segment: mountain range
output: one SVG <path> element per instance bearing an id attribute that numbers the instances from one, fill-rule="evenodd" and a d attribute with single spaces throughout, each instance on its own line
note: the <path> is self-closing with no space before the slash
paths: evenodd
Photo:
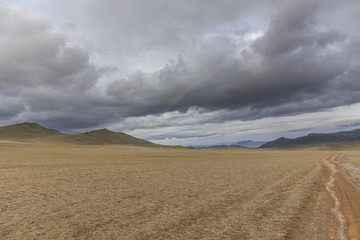
<path id="1" fill-rule="evenodd" d="M 75 134 L 64 134 L 57 130 L 46 128 L 36 123 L 25 122 L 23 123 L 0 127 L 0 141 L 35 142 L 74 144 L 99 145 L 114 144 L 145 146 L 162 146 L 142 139 L 137 138 L 120 132 L 114 132 L 107 129 L 101 129 L 83 133 Z M 245 141 L 241 141 L 233 144 L 227 144 L 207 146 L 196 146 L 199 147 L 219 147 L 238 146 L 250 148 L 301 148 L 321 146 L 329 146 L 333 147 L 340 146 L 360 146 L 360 129 L 357 129 L 349 131 L 344 131 L 333 133 L 311 133 L 305 136 L 294 138 L 288 138 L 282 137 L 270 142 L 257 142 L 249 140 Z"/>
<path id="2" fill-rule="evenodd" d="M 282 137 L 264 144 L 259 148 L 299 148 L 304 147 L 323 146 L 340 145 L 340 144 L 344 145 L 348 144 L 349 145 L 360 144 L 360 129 L 356 129 L 349 131 L 344 131 L 333 133 L 311 133 L 305 136 L 299 137 L 294 139 Z"/>
<path id="3" fill-rule="evenodd" d="M 268 142 L 264 141 L 260 141 L 245 140 L 243 140 L 245 141 L 233 142 L 224 142 L 215 144 L 197 145 L 192 145 L 192 147 L 204 148 L 219 147 L 225 148 L 226 147 L 240 147 L 253 148 L 257 148 L 262 145 Z"/>

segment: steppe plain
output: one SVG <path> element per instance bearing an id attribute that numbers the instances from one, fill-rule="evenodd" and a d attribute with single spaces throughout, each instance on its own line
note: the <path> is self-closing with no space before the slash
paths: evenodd
<path id="1" fill-rule="evenodd" d="M 345 239 L 359 239 L 348 231 L 350 222 L 344 213 L 346 224 L 342 225 L 333 213 L 335 208 L 340 212 L 344 212 L 343 205 L 336 208 L 331 192 L 334 185 L 327 191 L 325 184 L 330 184 L 331 176 L 336 179 L 344 176 L 348 168 L 353 168 L 352 186 L 356 186 L 354 194 L 358 197 L 359 181 L 360 151 L 350 150 L 334 152 L 330 150 L 318 149 L 288 150 L 254 150 L 242 148 L 217 148 L 202 149 L 175 147 L 147 147 L 115 145 L 80 145 L 45 143 L 32 143 L 9 141 L 1 141 L 0 146 L 0 239 L 184 239 L 337 239 L 343 233 Z M 332 231 L 322 229 L 321 225 L 311 233 L 309 223 L 314 220 L 314 214 L 319 194 L 328 202 L 329 209 L 318 210 L 328 213 L 325 219 L 331 218 Z M 357 214 L 354 224 L 355 234 L 359 226 L 359 219 Z M 352 210 L 359 211 L 354 205 Z M 345 164 L 347 168 L 339 168 Z"/>

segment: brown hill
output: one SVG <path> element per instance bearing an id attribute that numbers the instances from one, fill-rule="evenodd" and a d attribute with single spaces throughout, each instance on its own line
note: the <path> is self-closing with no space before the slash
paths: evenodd
<path id="1" fill-rule="evenodd" d="M 64 134 L 56 130 L 43 127 L 38 124 L 25 122 L 26 123 L 22 123 L 1 127 L 0 128 L 0 140 L 11 141 L 24 142 L 42 142 L 51 143 L 74 144 L 102 145 L 111 144 L 133 145 L 140 146 L 161 146 L 142 139 L 136 138 L 132 136 L 119 132 L 114 132 L 107 129 L 96 130 L 89 132 L 78 134 L 73 135 L 69 134 Z"/>
<path id="2" fill-rule="evenodd" d="M 0 139 L 5 140 L 15 140 L 19 141 L 24 140 L 28 141 L 29 140 L 38 140 L 39 138 L 43 138 L 53 136 L 59 136 L 64 135 L 57 130 L 45 128 L 35 123 L 30 123 L 26 122 L 24 123 L 20 123 L 18 124 L 1 127 L 0 128 Z"/>
<path id="3" fill-rule="evenodd" d="M 114 132 L 107 129 L 99 129 L 101 130 L 96 130 L 84 133 L 73 135 L 68 135 L 63 138 L 64 141 L 68 143 L 81 144 L 101 145 L 108 144 L 120 144 L 126 145 L 149 146 L 158 146 L 155 144 L 142 139 L 136 138 L 132 136 L 119 132 Z"/>

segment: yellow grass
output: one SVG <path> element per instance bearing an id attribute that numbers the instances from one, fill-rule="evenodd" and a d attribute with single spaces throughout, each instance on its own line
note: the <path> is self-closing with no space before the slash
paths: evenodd
<path id="1" fill-rule="evenodd" d="M 355 151 L 353 150 L 350 150 L 346 151 L 342 151 L 342 154 L 343 152 L 346 160 L 346 161 L 356 166 L 356 167 L 360 167 L 360 150 Z"/>
<path id="2" fill-rule="evenodd" d="M 306 201 L 310 193 L 310 188 L 315 182 L 318 166 L 318 160 L 326 156 L 328 152 L 314 151 L 276 151 L 266 150 L 151 148 L 111 146 L 99 146 L 95 147 L 83 146 L 45 145 L 0 143 L 0 239 L 219 239 L 275 239 L 285 236 L 288 222 L 294 220 Z"/>

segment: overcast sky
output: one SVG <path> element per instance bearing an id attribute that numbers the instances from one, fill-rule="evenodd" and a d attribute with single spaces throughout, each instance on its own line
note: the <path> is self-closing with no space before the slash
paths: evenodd
<path id="1" fill-rule="evenodd" d="M 4 125 L 27 121 L 39 123 L 46 127 L 55 128 L 66 133 L 75 133 L 105 127 L 159 143 L 190 145 L 232 142 L 243 140 L 271 140 L 281 136 L 294 137 L 313 132 L 326 132 L 356 128 L 360 127 L 360 0 L 184 0 L 180 1 L 164 0 L 16 0 L 10 1 L 0 0 L 0 124 Z"/>

